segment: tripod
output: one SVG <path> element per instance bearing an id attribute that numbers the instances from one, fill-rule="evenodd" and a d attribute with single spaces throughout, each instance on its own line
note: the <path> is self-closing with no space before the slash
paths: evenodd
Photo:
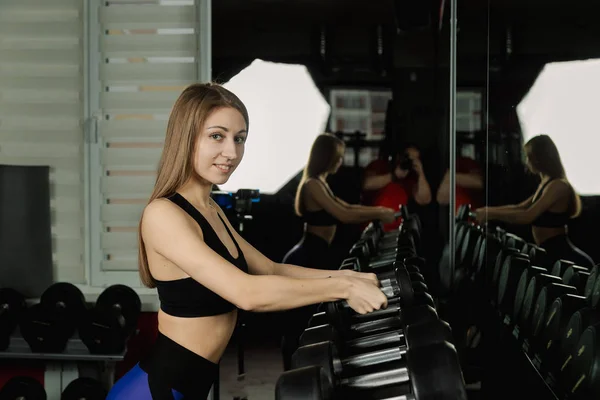
<path id="1" fill-rule="evenodd" d="M 251 209 L 252 203 L 260 201 L 259 192 L 257 189 L 239 189 L 236 193 L 217 191 L 211 192 L 211 197 L 225 210 L 233 210 L 235 213 L 235 220 L 237 224 L 237 229 L 241 236 L 244 229 L 244 221 L 252 220 Z M 244 319 L 244 314 L 242 310 L 238 310 L 238 319 L 236 329 L 236 339 L 238 371 L 237 381 L 243 381 L 245 378 L 244 339 L 244 333 L 246 326 Z M 209 400 L 220 400 L 220 379 L 218 374 L 209 395 Z M 232 400 L 247 400 L 247 397 L 236 397 Z"/>

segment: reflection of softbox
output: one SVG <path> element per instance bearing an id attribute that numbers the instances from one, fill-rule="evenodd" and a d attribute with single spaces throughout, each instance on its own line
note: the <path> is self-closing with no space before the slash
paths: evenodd
<path id="1" fill-rule="evenodd" d="M 525 142 L 535 135 L 548 134 L 558 147 L 568 178 L 578 192 L 582 194 L 600 194 L 600 182 L 595 175 L 600 166 L 600 160 L 597 154 L 600 141 L 598 134 L 598 108 L 600 92 L 600 60 L 579 61 L 551 63 L 546 65 L 527 94 L 517 108 L 518 115 Z"/>
<path id="2" fill-rule="evenodd" d="M 220 190 L 235 191 L 241 188 L 255 188 L 264 193 L 273 193 L 277 191 L 303 168 L 307 161 L 312 144 L 316 136 L 325 130 L 330 111 L 330 107 L 317 88 L 305 66 L 272 63 L 257 59 L 223 86 L 235 93 L 245 104 L 249 112 L 250 128 L 243 161 L 226 184 L 220 185 Z"/>

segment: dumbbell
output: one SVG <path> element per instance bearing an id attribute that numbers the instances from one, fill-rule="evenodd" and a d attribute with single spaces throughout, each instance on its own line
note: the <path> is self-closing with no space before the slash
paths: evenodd
<path id="1" fill-rule="evenodd" d="M 534 341 L 533 322 L 536 313 L 541 313 L 549 307 L 544 304 L 550 298 L 553 300 L 557 297 L 563 294 L 577 294 L 576 288 L 562 284 L 561 278 L 551 275 L 542 273 L 534 276 L 529 281 L 523 302 L 519 327 L 520 337 L 524 338 L 524 350 L 529 353 L 531 344 L 535 345 Z M 543 292 L 543 297 L 538 305 L 538 297 Z M 536 318 L 544 318 L 542 315 Z"/>
<path id="2" fill-rule="evenodd" d="M 106 288 L 99 296 L 93 308 L 88 311 L 82 319 L 79 328 L 79 336 L 88 349 L 93 354 L 117 354 L 123 352 L 128 338 L 134 331 L 137 325 L 137 320 L 141 310 L 141 301 L 136 292 L 128 286 L 116 284 Z"/>
<path id="3" fill-rule="evenodd" d="M 565 362 L 566 365 L 561 380 L 563 386 L 572 399 L 596 399 L 600 397 L 600 322 L 587 327 L 582 333 L 577 344 Z"/>
<path id="4" fill-rule="evenodd" d="M 47 400 L 47 394 L 43 385 L 37 380 L 28 376 L 15 376 L 6 382 L 0 391 L 0 400 Z"/>
<path id="5" fill-rule="evenodd" d="M 399 316 L 384 318 L 374 321 L 338 326 L 326 324 L 309 327 L 301 334 L 299 341 L 300 346 L 312 344 L 324 341 L 334 341 L 343 354 L 349 354 L 366 349 L 401 343 L 403 337 L 399 329 L 403 329 L 407 326 L 439 319 L 435 309 L 429 303 L 405 308 L 399 311 Z"/>
<path id="6" fill-rule="evenodd" d="M 525 240 L 518 236 L 514 234 L 510 233 L 506 233 L 504 236 L 504 245 L 508 248 L 515 248 L 520 252 L 522 252 L 523 247 L 524 248 L 527 243 Z"/>
<path id="7" fill-rule="evenodd" d="M 101 381 L 88 377 L 79 377 L 69 383 L 62 393 L 61 396 L 61 400 L 105 400 L 108 394 L 108 393 Z"/>
<path id="8" fill-rule="evenodd" d="M 590 307 L 584 307 L 574 312 L 571 316 L 566 326 L 563 330 L 560 336 L 560 341 L 556 346 L 556 350 L 557 356 L 552 363 L 546 363 L 546 368 L 549 372 L 549 375 L 553 376 L 555 380 L 559 379 L 562 375 L 568 376 L 570 372 L 570 363 L 573 359 L 572 355 L 580 339 L 582 334 L 588 326 L 596 325 L 600 323 L 600 314 L 597 309 Z"/>
<path id="9" fill-rule="evenodd" d="M 389 368 L 346 378 L 336 379 L 333 383 L 321 366 L 310 366 L 284 372 L 279 378 L 276 384 L 276 400 L 326 400 L 350 399 L 391 400 L 395 399 L 414 400 L 467 400 L 463 377 L 455 347 L 447 341 L 424 347 L 409 348 L 406 352 L 406 362 L 390 363 Z"/>
<path id="10" fill-rule="evenodd" d="M 377 366 L 389 369 L 388 363 L 397 362 L 404 363 L 407 349 L 427 346 L 445 341 L 452 344 L 452 333 L 449 325 L 444 321 L 438 319 L 407 326 L 404 333 L 405 342 L 401 344 L 395 344 L 387 348 L 362 353 L 344 357 L 340 355 L 340 350 L 334 341 L 325 341 L 299 347 L 292 357 L 292 369 L 315 365 L 323 367 L 328 379 L 337 387 L 341 380 L 347 380 L 357 376 L 365 368 Z"/>
<path id="11" fill-rule="evenodd" d="M 555 372 L 558 368 L 557 364 L 561 361 L 560 350 L 562 335 L 566 328 L 570 320 L 575 313 L 586 308 L 587 302 L 586 298 L 580 295 L 564 294 L 557 298 L 552 303 L 542 326 L 541 343 L 537 351 L 541 362 L 541 371 L 546 372 Z M 536 325 L 540 323 L 537 320 Z M 563 356 L 562 361 L 565 361 Z"/>
<path id="12" fill-rule="evenodd" d="M 405 268 L 398 267 L 395 271 L 395 280 L 390 280 L 382 283 L 382 290 L 389 300 L 387 308 L 374 311 L 370 313 L 362 315 L 357 315 L 350 307 L 346 301 L 339 301 L 326 303 L 322 306 L 325 310 L 315 314 L 311 318 L 309 322 L 309 326 L 313 326 L 331 323 L 338 326 L 350 319 L 366 321 L 396 314 L 401 306 L 407 306 L 414 303 L 415 295 L 415 289 L 408 273 Z M 420 281 L 413 284 L 418 288 L 424 286 Z M 417 289 L 417 293 L 422 291 Z"/>
<path id="13" fill-rule="evenodd" d="M 481 244 L 479 248 L 478 254 L 474 255 L 475 272 L 474 275 L 476 281 L 484 283 L 486 275 L 490 275 L 491 266 L 494 266 L 496 260 L 502 248 L 501 241 L 491 233 L 487 232 L 481 237 Z M 489 268 L 489 270 L 485 269 Z"/>
<path id="14" fill-rule="evenodd" d="M 26 308 L 25 297 L 17 291 L 11 288 L 0 288 L 0 351 L 4 351 L 9 347 L 10 341 L 10 336 L 18 324 L 19 319 Z"/>
<path id="15" fill-rule="evenodd" d="M 87 308 L 83 294 L 75 285 L 65 282 L 60 282 L 52 285 L 43 292 L 39 303 L 30 307 L 23 313 L 23 317 L 20 322 L 20 330 L 24 339 L 28 344 L 32 352 L 57 353 L 63 352 L 70 337 L 75 333 L 77 324 L 85 313 Z"/>

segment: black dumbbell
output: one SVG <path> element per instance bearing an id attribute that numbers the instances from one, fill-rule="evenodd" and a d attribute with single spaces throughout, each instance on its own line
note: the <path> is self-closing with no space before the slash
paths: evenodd
<path id="1" fill-rule="evenodd" d="M 321 366 L 312 366 L 291 370 L 283 373 L 279 378 L 276 384 L 275 400 L 289 400 L 310 399 L 315 400 L 361 398 L 375 400 L 391 399 L 420 400 L 450 399 L 461 400 L 467 399 L 462 373 L 455 347 L 447 342 L 443 342 L 424 347 L 409 348 L 406 353 L 406 363 L 402 365 L 393 365 L 386 369 L 351 377 L 338 379 L 334 382 L 329 381 L 327 374 Z"/>
<path id="2" fill-rule="evenodd" d="M 533 328 L 532 323 L 538 297 L 545 287 L 550 286 L 552 291 L 547 296 L 553 296 L 557 294 L 554 298 L 561 294 L 568 294 L 566 293 L 577 294 L 576 289 L 562 284 L 561 278 L 547 274 L 539 274 L 532 277 L 528 283 L 522 307 L 519 328 L 521 338 L 522 337 L 531 337 Z"/>
<path id="3" fill-rule="evenodd" d="M 581 266 L 573 265 L 569 266 L 561 276 L 564 283 L 567 285 L 573 286 L 577 288 L 579 294 L 584 295 L 586 290 L 587 284 L 591 274 L 587 268 Z"/>
<path id="4" fill-rule="evenodd" d="M 350 307 L 346 301 L 339 301 L 326 303 L 322 306 L 326 309 L 321 312 L 314 314 L 309 322 L 309 326 L 315 326 L 329 323 L 340 326 L 353 319 L 363 321 L 382 318 L 388 316 L 395 315 L 401 306 L 408 306 L 414 303 L 415 295 L 415 289 L 408 273 L 405 268 L 398 267 L 395 271 L 395 279 L 384 283 L 382 290 L 388 298 L 388 308 L 377 310 L 367 314 L 361 315 L 356 314 Z M 415 282 L 415 286 L 418 288 L 423 288 L 422 282 Z M 417 289 L 416 292 L 422 291 L 422 289 Z"/>
<path id="5" fill-rule="evenodd" d="M 583 331 L 577 344 L 571 354 L 571 359 L 568 360 L 562 378 L 562 382 L 566 392 L 574 399 L 597 399 L 600 395 L 600 324 L 597 323 L 589 326 Z"/>
<path id="6" fill-rule="evenodd" d="M 58 353 L 63 352 L 69 339 L 75 332 L 77 324 L 85 313 L 87 308 L 83 294 L 75 285 L 65 282 L 60 282 L 52 285 L 44 291 L 40 299 L 40 303 L 34 305 L 25 311 L 20 322 L 20 328 L 21 334 L 33 352 Z"/>
<path id="7" fill-rule="evenodd" d="M 498 307 L 502 312 L 507 314 L 512 312 L 514 309 L 514 304 L 519 283 L 520 278 L 524 271 L 530 267 L 529 259 L 517 256 L 509 255 L 505 258 L 498 280 L 497 297 L 497 303 Z"/>
<path id="8" fill-rule="evenodd" d="M 299 347 L 292 357 L 292 369 L 315 365 L 322 366 L 330 381 L 335 382 L 355 376 L 364 368 L 376 366 L 389 367 L 388 363 L 395 362 L 405 362 L 405 356 L 407 349 L 427 346 L 446 341 L 452 343 L 452 333 L 449 325 L 444 321 L 438 319 L 417 324 L 406 326 L 403 344 L 395 344 L 382 349 L 346 356 L 340 354 L 340 349 L 335 341 L 325 341 Z"/>
<path id="9" fill-rule="evenodd" d="M 26 308 L 26 304 L 25 297 L 17 291 L 11 288 L 0 288 L 0 351 L 4 351 L 9 347 L 10 341 L 10 336 L 18 324 L 19 319 Z"/>
<path id="10" fill-rule="evenodd" d="M 521 311 L 522 311 L 523 303 L 529 282 L 532 277 L 539 274 L 546 274 L 547 270 L 544 268 L 530 265 L 528 268 L 523 271 L 519 279 L 515 296 L 514 301 L 514 307 L 511 314 L 510 318 L 514 324 L 520 323 Z"/>
<path id="11" fill-rule="evenodd" d="M 61 400 L 105 400 L 108 394 L 108 393 L 101 381 L 88 377 L 79 377 L 69 383 L 62 393 L 61 396 Z"/>
<path id="12" fill-rule="evenodd" d="M 586 298 L 582 296 L 569 294 L 565 294 L 555 299 L 547 313 L 543 329 L 541 343 L 538 352 L 540 353 L 541 365 L 541 371 L 546 372 L 554 372 L 558 369 L 556 364 L 560 362 L 560 354 L 561 336 L 573 314 L 579 310 L 584 309 L 587 304 Z"/>
<path id="13" fill-rule="evenodd" d="M 398 335 L 398 329 L 402 329 L 407 326 L 438 319 L 437 313 L 434 307 L 428 304 L 421 304 L 404 308 L 399 310 L 396 316 L 383 318 L 366 322 L 348 323 L 338 326 L 331 324 L 326 324 L 311 326 L 306 329 L 300 337 L 299 342 L 300 346 L 311 344 L 324 341 L 333 341 L 337 343 L 346 343 L 346 347 L 350 353 L 355 349 L 364 349 L 370 347 L 375 347 L 398 342 L 403 338 Z M 430 298 L 429 294 L 423 294 Z"/>
<path id="14" fill-rule="evenodd" d="M 141 300 L 135 291 L 126 285 L 112 285 L 103 291 L 98 298 L 95 305 L 82 319 L 79 328 L 79 335 L 91 354 L 117 354 L 123 352 L 128 338 L 134 331 L 137 325 L 137 320 L 141 310 Z"/>
<path id="15" fill-rule="evenodd" d="M 561 335 L 561 338 L 558 351 L 558 358 L 559 362 L 554 372 L 558 375 L 564 374 L 568 368 L 574 352 L 582 334 L 588 326 L 596 325 L 600 323 L 600 314 L 597 309 L 590 307 L 586 307 L 574 312 Z"/>
<path id="16" fill-rule="evenodd" d="M 0 391 L 0 400 L 47 400 L 47 394 L 43 385 L 37 380 L 28 376 L 16 376 L 6 382 Z"/>

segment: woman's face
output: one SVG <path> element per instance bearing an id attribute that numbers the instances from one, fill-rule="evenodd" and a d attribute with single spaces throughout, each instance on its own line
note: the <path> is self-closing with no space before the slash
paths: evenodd
<path id="1" fill-rule="evenodd" d="M 194 169 L 199 176 L 209 182 L 217 185 L 226 183 L 243 158 L 247 133 L 246 123 L 241 113 L 234 108 L 222 107 L 213 111 L 206 120 L 197 138 L 194 159 Z"/>

